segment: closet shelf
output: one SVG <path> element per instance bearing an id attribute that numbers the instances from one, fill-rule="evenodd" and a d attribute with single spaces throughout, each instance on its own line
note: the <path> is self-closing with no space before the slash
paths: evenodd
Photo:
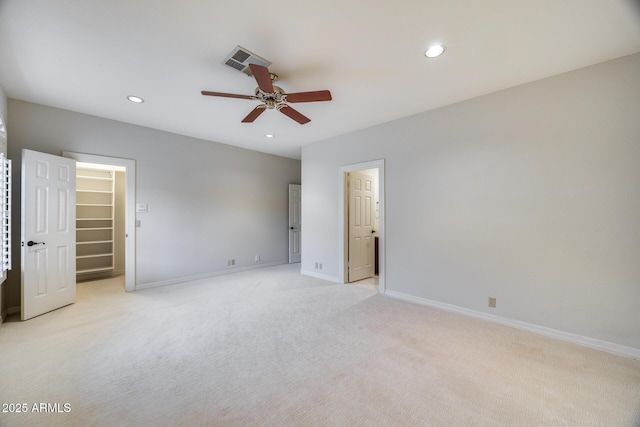
<path id="1" fill-rule="evenodd" d="M 83 259 L 96 258 L 107 257 L 111 257 L 114 255 L 111 253 L 106 253 L 102 254 L 86 255 L 76 256 L 76 259 Z"/>
<path id="2" fill-rule="evenodd" d="M 114 216 L 115 198 L 115 173 L 111 170 L 84 168 L 76 168 L 76 231 L 79 237 L 76 242 L 76 258 L 77 274 L 94 273 L 108 273 L 114 271 L 114 234 L 115 220 Z"/>
<path id="3" fill-rule="evenodd" d="M 85 269 L 75 271 L 78 274 L 83 274 L 90 273 L 105 272 L 112 271 L 113 269 L 113 267 L 105 267 L 101 268 Z"/>
<path id="4" fill-rule="evenodd" d="M 78 179 L 86 179 L 100 181 L 111 181 L 112 179 L 112 177 L 99 177 L 95 176 L 81 175 L 77 174 L 76 177 Z"/>
<path id="5" fill-rule="evenodd" d="M 84 228 L 78 227 L 77 226 L 76 231 L 87 231 L 106 230 L 111 230 L 114 228 L 112 227 L 88 227 Z"/>
<path id="6" fill-rule="evenodd" d="M 112 194 L 112 191 L 104 190 L 96 190 L 80 189 L 76 189 L 76 192 L 93 193 L 108 194 Z"/>
<path id="7" fill-rule="evenodd" d="M 113 240 L 95 240 L 91 241 L 81 242 L 76 242 L 76 245 L 85 245 L 102 244 L 113 243 Z"/>

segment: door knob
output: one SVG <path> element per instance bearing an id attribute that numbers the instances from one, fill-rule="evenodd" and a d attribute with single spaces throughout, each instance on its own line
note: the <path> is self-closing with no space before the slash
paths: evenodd
<path id="1" fill-rule="evenodd" d="M 39 244 L 45 245 L 45 242 L 39 242 L 29 241 L 28 243 L 27 241 L 27 246 L 31 247 L 32 246 L 37 245 L 41 245 Z"/>

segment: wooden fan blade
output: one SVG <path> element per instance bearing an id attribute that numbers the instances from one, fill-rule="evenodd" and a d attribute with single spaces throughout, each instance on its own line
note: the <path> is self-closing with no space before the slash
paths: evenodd
<path id="1" fill-rule="evenodd" d="M 271 80 L 270 73 L 267 67 L 262 66 L 254 64 L 249 64 L 252 73 L 257 83 L 259 88 L 264 92 L 269 93 L 273 93 L 274 91 L 273 85 Z"/>
<path id="2" fill-rule="evenodd" d="M 267 109 L 262 106 L 258 106 L 249 113 L 242 121 L 242 123 L 250 123 L 252 122 L 264 112 Z"/>
<path id="3" fill-rule="evenodd" d="M 329 101 L 333 99 L 329 90 L 322 90 L 320 91 L 315 91 L 294 93 L 286 94 L 286 101 L 291 103 L 308 102 L 325 101 Z"/>
<path id="4" fill-rule="evenodd" d="M 229 98 L 249 99 L 253 99 L 253 97 L 248 95 L 231 94 L 227 93 L 213 92 L 205 91 L 201 91 L 201 94 L 207 96 L 230 97 Z"/>
<path id="5" fill-rule="evenodd" d="M 310 119 L 303 115 L 301 113 L 289 106 L 285 106 L 280 109 L 280 113 L 281 112 L 296 121 L 300 124 L 305 124 L 311 121 L 310 120 Z"/>

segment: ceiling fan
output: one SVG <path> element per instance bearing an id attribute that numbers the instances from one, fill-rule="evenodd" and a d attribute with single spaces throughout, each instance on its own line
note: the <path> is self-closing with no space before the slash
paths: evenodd
<path id="1" fill-rule="evenodd" d="M 287 104 L 290 103 L 311 102 L 322 101 L 330 101 L 332 98 L 330 91 L 326 90 L 292 93 L 288 94 L 281 88 L 272 84 L 279 79 L 277 75 L 270 73 L 267 67 L 255 64 L 249 64 L 250 69 L 258 85 L 255 91 L 255 95 L 243 95 L 205 91 L 201 91 L 202 95 L 255 100 L 261 101 L 261 104 L 254 108 L 242 121 L 244 123 L 250 123 L 254 121 L 267 109 L 275 109 L 286 115 L 300 124 L 306 124 L 311 120 Z"/>

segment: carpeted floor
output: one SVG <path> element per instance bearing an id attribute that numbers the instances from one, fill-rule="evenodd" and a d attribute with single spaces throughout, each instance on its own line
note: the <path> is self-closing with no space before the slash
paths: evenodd
<path id="1" fill-rule="evenodd" d="M 6 322 L 0 331 L 0 411 L 0 426 L 492 426 L 640 426 L 640 362 L 514 329 L 381 296 L 371 285 L 337 285 L 298 274 L 299 265 L 286 265 L 127 294 L 118 279 L 79 284 L 78 303 L 25 322 Z M 26 413 L 14 413 L 18 405 L 26 404 Z"/>

